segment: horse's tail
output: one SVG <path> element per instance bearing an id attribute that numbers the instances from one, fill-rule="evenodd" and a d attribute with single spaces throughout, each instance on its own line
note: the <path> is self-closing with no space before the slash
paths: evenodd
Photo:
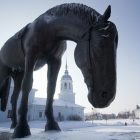
<path id="1" fill-rule="evenodd" d="M 8 99 L 10 91 L 11 77 L 9 77 L 5 80 L 4 81 L 2 85 L 1 84 L 0 93 L 0 100 L 1 98 L 0 102 L 1 100 L 0 105 L 0 109 L 1 111 L 5 111 L 6 110 L 7 102 L 8 104 Z"/>

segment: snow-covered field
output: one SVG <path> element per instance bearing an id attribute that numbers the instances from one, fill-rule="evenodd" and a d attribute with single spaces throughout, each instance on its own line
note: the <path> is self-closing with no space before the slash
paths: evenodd
<path id="1" fill-rule="evenodd" d="M 100 120 L 102 121 L 84 122 L 75 122 L 71 121 L 59 122 L 60 128 L 61 126 L 62 131 L 58 132 L 53 131 L 51 132 L 44 132 L 45 121 L 33 121 L 29 123 L 31 130 L 32 135 L 28 137 L 24 138 L 21 139 L 24 140 L 87 140 L 85 139 L 90 140 L 140 140 L 140 120 L 135 120 L 134 122 L 131 120 L 110 120 L 106 121 L 104 120 Z M 0 123 L 0 133 L 7 132 L 13 133 L 12 132 L 14 131 L 9 129 L 10 123 L 11 122 L 6 122 L 8 123 Z M 0 140 L 3 140 L 2 136 L 0 134 Z M 126 121 L 127 125 L 127 126 L 124 125 Z"/>

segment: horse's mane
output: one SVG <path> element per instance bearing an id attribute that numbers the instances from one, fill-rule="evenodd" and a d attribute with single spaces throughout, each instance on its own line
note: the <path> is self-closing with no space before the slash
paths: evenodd
<path id="1" fill-rule="evenodd" d="M 64 3 L 66 4 L 59 5 L 52 8 L 47 11 L 46 14 L 54 16 L 61 16 L 74 15 L 81 19 L 88 24 L 91 25 L 95 22 L 99 20 L 98 19 L 101 15 L 95 10 L 85 5 L 76 3 Z"/>

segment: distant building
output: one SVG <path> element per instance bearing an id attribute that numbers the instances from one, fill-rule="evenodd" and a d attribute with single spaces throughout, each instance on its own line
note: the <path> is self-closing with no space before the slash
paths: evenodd
<path id="1" fill-rule="evenodd" d="M 60 121 L 65 120 L 70 120 L 70 119 L 75 117 L 79 119 L 84 120 L 84 107 L 83 107 L 79 105 L 75 104 L 75 94 L 73 91 L 73 82 L 71 77 L 68 72 L 67 65 L 66 63 L 66 69 L 64 74 L 61 79 L 61 90 L 58 99 L 54 100 L 53 107 L 54 115 L 56 120 Z M 46 120 L 45 113 L 46 98 L 41 98 L 35 97 L 35 93 L 36 91 L 37 90 L 33 89 L 32 90 L 29 97 L 28 108 L 28 119 L 29 121 L 36 120 Z M 8 103 L 6 112 L 0 112 L 0 121 L 6 121 L 10 120 L 10 116 L 11 106 L 9 101 Z M 11 94 L 13 90 L 13 83 L 11 86 L 11 92 L 10 90 Z M 18 101 L 18 107 L 20 102 L 21 101 Z"/>
<path id="2" fill-rule="evenodd" d="M 87 113 L 85 116 L 85 120 L 102 120 L 103 118 L 102 119 L 102 114 L 97 112 L 96 113 L 92 112 L 93 113 Z"/>
<path id="3" fill-rule="evenodd" d="M 85 118 L 86 116 L 86 120 L 105 120 L 112 119 L 116 119 L 116 115 L 112 113 L 113 114 L 102 114 L 98 112 L 93 113 L 95 112 L 90 113 L 86 114 Z"/>
<path id="4" fill-rule="evenodd" d="M 123 112 L 119 112 L 117 118 L 126 119 L 128 119 L 131 115 L 132 114 L 128 111 L 121 111 Z"/>
<path id="5" fill-rule="evenodd" d="M 116 119 L 116 115 L 112 113 L 113 114 L 102 114 L 102 119 L 108 120 L 109 119 Z"/>
<path id="6" fill-rule="evenodd" d="M 140 119 L 140 108 L 137 104 L 135 111 L 134 109 L 135 118 Z"/>

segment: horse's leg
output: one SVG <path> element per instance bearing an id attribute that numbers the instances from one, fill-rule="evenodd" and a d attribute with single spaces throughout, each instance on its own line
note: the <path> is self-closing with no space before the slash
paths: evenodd
<path id="1" fill-rule="evenodd" d="M 11 129 L 16 127 L 17 123 L 17 116 L 16 112 L 17 108 L 17 102 L 21 88 L 21 85 L 23 77 L 23 72 L 17 72 L 12 75 L 14 82 L 14 88 L 13 93 L 11 97 L 12 112 L 12 114 L 11 121 L 12 119 Z"/>
<path id="2" fill-rule="evenodd" d="M 4 81 L 8 76 L 9 75 L 9 71 L 8 67 L 5 66 L 1 61 L 0 59 L 0 90 L 2 86 Z M 1 98 L 1 94 L 0 92 L 0 96 Z"/>
<path id="3" fill-rule="evenodd" d="M 10 68 L 9 68 L 2 63 L 0 59 L 0 97 L 1 101 L 0 99 L 1 105 L 1 106 L 0 110 L 5 111 L 6 110 L 6 106 L 8 101 L 9 92 L 10 86 L 10 80 L 11 82 L 10 77 L 10 70 L 11 72 Z"/>
<path id="4" fill-rule="evenodd" d="M 33 72 L 35 61 L 36 60 L 34 56 L 28 53 L 29 55 L 26 56 L 25 61 L 25 70 L 23 79 L 22 84 L 22 88 L 21 86 L 22 91 L 22 95 L 21 102 L 19 110 L 19 117 L 18 122 L 13 134 L 13 138 L 21 138 L 26 136 L 31 135 L 29 126 L 27 120 L 28 103 L 28 99 L 29 93 L 32 87 L 33 79 Z"/>
<path id="5" fill-rule="evenodd" d="M 47 99 L 45 113 L 47 118 L 47 122 L 45 127 L 45 131 L 50 130 L 60 130 L 60 129 L 57 122 L 55 121 L 53 113 L 53 99 L 55 91 L 56 83 L 57 78 L 61 63 L 61 60 L 60 59 L 58 60 L 55 59 L 53 60 L 52 61 L 48 63 L 48 70 L 47 77 L 48 81 L 47 88 Z"/>

